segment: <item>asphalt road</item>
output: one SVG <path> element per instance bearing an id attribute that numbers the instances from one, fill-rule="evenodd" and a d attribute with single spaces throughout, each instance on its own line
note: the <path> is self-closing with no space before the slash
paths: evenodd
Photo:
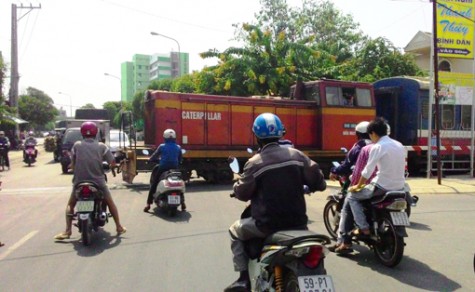
<path id="1" fill-rule="evenodd" d="M 186 200 L 189 209 L 172 219 L 160 213 L 148 214 L 142 212 L 148 190 L 148 175 L 142 174 L 136 178 L 133 185 L 122 183 L 120 177 L 110 178 L 109 184 L 120 212 L 122 222 L 128 229 L 127 233 L 120 237 L 115 236 L 115 227 L 113 221 L 106 225 L 103 231 L 94 235 L 92 247 L 83 247 L 78 232 L 74 229 L 72 238 L 64 242 L 55 242 L 52 237 L 64 229 L 64 210 L 71 187 L 71 175 L 62 175 L 60 164 L 52 162 L 52 154 L 41 151 L 38 162 L 31 167 L 22 164 L 20 154 L 12 152 L 12 170 L 0 173 L 3 188 L 0 192 L 0 240 L 7 245 L 0 248 L 0 291 L 69 291 L 90 290 L 113 291 L 220 291 L 236 278 L 236 274 L 232 270 L 231 255 L 227 230 L 230 224 L 237 219 L 245 204 L 229 197 L 231 185 L 209 185 L 196 178 L 187 187 Z M 332 276 L 336 291 L 474 291 L 475 281 L 473 266 L 475 231 L 471 224 L 475 219 L 475 195 L 470 193 L 460 194 L 421 194 L 420 203 L 413 211 L 406 241 L 405 256 L 400 264 L 393 269 L 382 266 L 366 246 L 355 246 L 355 253 L 346 258 L 330 253 L 325 260 L 327 271 Z M 322 214 L 326 196 L 336 190 L 331 186 L 327 191 L 307 197 L 310 230 L 325 233 Z"/>

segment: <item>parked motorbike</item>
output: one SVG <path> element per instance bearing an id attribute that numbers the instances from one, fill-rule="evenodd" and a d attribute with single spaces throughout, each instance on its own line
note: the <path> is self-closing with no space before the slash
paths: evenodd
<path id="1" fill-rule="evenodd" d="M 92 232 L 96 232 L 108 222 L 108 218 L 112 216 L 111 214 L 107 212 L 107 206 L 103 195 L 96 183 L 89 181 L 84 181 L 75 185 L 74 192 L 77 200 L 76 207 L 76 212 L 74 215 L 73 219 L 77 219 L 77 223 L 75 225 L 81 234 L 82 242 L 85 246 L 89 246 L 91 244 Z M 103 165 L 106 172 L 111 171 L 114 177 L 115 175 L 114 169 L 110 169 L 108 164 L 104 163 Z"/>
<path id="2" fill-rule="evenodd" d="M 318 234 L 308 230 L 287 230 L 274 233 L 263 239 L 252 239 L 245 242 L 245 250 L 249 257 L 249 272 L 251 281 L 252 291 L 334 291 L 334 287 L 332 279 L 327 273 L 324 264 L 324 258 L 329 252 L 325 245 L 330 243 L 330 239 L 327 235 Z M 230 164 L 230 166 L 234 173 L 239 173 L 239 164 L 235 158 Z M 250 216 L 250 206 L 247 206 L 240 218 L 245 218 Z M 229 196 L 234 197 L 234 193 Z"/>
<path id="3" fill-rule="evenodd" d="M 181 171 L 177 169 L 175 170 L 170 170 L 165 172 L 160 176 L 160 180 L 158 185 L 157 190 L 153 196 L 153 199 L 159 209 L 161 209 L 167 212 L 169 216 L 175 216 L 177 212 L 177 208 L 180 206 L 184 199 L 184 195 L 186 187 L 185 182 L 182 177 Z"/>
<path id="4" fill-rule="evenodd" d="M 374 197 L 368 200 L 362 201 L 366 218 L 371 227 L 370 230 L 372 236 L 354 235 L 352 239 L 357 242 L 361 241 L 373 249 L 376 256 L 385 266 L 392 267 L 396 266 L 402 259 L 404 250 L 404 237 L 408 236 L 406 232 L 405 227 L 410 225 L 408 213 L 406 211 L 408 205 L 407 200 L 407 195 L 405 190 L 399 191 L 390 191 L 381 196 Z M 323 217 L 325 226 L 330 236 L 337 239 L 340 219 L 340 214 L 349 184 L 349 179 L 344 177 L 339 179 L 342 188 L 338 193 L 327 197 L 328 201 L 324 208 Z"/>
<path id="5" fill-rule="evenodd" d="M 37 152 L 36 148 L 36 144 L 32 143 L 27 143 L 25 144 L 24 155 L 24 162 L 30 166 L 34 163 L 36 162 Z"/>

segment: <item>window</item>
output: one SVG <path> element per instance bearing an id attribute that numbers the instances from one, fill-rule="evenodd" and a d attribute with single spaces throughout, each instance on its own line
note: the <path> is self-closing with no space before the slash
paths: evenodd
<path id="1" fill-rule="evenodd" d="M 462 130 L 470 130 L 471 128 L 471 116 L 472 106 L 470 105 L 461 105 L 461 125 L 460 125 Z"/>
<path id="2" fill-rule="evenodd" d="M 340 87 L 335 87 L 327 86 L 325 89 L 326 99 L 327 105 L 331 105 L 338 106 L 343 104 L 342 97 L 342 91 Z"/>
<path id="3" fill-rule="evenodd" d="M 318 85 L 312 85 L 314 86 L 306 87 L 305 86 L 304 99 L 307 100 L 316 101 L 317 105 L 320 105 L 320 98 Z M 294 89 L 295 91 L 295 88 Z"/>
<path id="4" fill-rule="evenodd" d="M 356 88 L 356 104 L 357 106 L 368 107 L 372 106 L 371 93 L 370 89 Z"/>
<path id="5" fill-rule="evenodd" d="M 439 71 L 451 72 L 451 65 L 448 61 L 444 60 L 439 63 Z"/>
<path id="6" fill-rule="evenodd" d="M 455 118 L 454 111 L 454 105 L 442 105 L 441 110 L 442 114 L 441 123 L 441 129 L 453 129 L 455 125 L 454 118 Z"/>

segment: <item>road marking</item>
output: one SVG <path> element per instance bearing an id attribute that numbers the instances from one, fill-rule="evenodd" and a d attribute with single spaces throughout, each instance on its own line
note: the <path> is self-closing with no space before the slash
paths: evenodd
<path id="1" fill-rule="evenodd" d="M 42 187 L 32 188 L 12 189 L 7 189 L 3 188 L 2 190 L 2 194 L 26 194 L 26 195 L 35 193 L 54 192 L 66 192 L 70 193 L 71 191 L 71 186 L 67 186 L 69 187 Z"/>
<path id="2" fill-rule="evenodd" d="M 12 246 L 8 248 L 6 252 L 2 254 L 0 254 L 0 261 L 2 260 L 25 243 L 39 232 L 36 230 L 31 232 L 26 235 L 13 245 Z"/>

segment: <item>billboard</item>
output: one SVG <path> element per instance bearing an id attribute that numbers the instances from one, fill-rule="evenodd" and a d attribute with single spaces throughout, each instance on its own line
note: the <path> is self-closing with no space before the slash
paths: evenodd
<path id="1" fill-rule="evenodd" d="M 474 55 L 473 53 L 475 10 L 475 0 L 437 0 L 437 47 L 439 56 L 443 57 L 473 59 Z"/>

